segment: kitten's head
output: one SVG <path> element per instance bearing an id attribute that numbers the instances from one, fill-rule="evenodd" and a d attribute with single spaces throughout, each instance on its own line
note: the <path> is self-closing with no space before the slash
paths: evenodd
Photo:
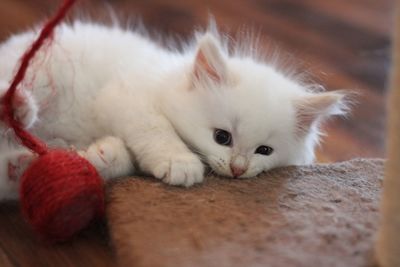
<path id="1" fill-rule="evenodd" d="M 218 39 L 219 38 L 207 33 L 199 39 L 185 88 L 181 88 L 178 94 L 174 96 L 177 105 L 171 116 L 175 127 L 179 134 L 192 149 L 201 155 L 203 159 L 216 173 L 230 177 L 249 177 L 254 176 L 265 170 L 280 166 L 311 163 L 314 158 L 314 148 L 319 139 L 319 125 L 323 120 L 332 115 L 344 113 L 343 92 L 328 92 L 314 93 L 284 75 L 268 64 L 260 63 L 250 57 L 230 55 Z"/>

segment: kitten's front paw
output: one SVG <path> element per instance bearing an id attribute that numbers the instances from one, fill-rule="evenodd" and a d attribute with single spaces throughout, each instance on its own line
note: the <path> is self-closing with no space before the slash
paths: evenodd
<path id="1" fill-rule="evenodd" d="M 133 172 L 134 170 L 130 155 L 124 144 L 122 140 L 115 137 L 109 136 L 98 140 L 97 142 L 93 144 L 85 151 L 79 151 L 78 154 L 86 159 L 93 164 L 102 177 L 106 179 L 122 176 L 126 175 Z"/>
<path id="2" fill-rule="evenodd" d="M 180 185 L 188 187 L 196 183 L 199 183 L 203 181 L 204 173 L 204 167 L 201 161 L 193 154 L 187 154 L 179 155 L 171 158 L 171 159 L 163 162 L 156 167 L 153 173 L 156 178 L 162 179 L 166 183 L 173 185 Z"/>

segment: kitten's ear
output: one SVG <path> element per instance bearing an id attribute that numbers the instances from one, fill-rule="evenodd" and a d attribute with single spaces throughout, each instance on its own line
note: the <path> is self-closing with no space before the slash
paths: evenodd
<path id="1" fill-rule="evenodd" d="M 194 78 L 201 81 L 205 79 L 209 79 L 213 80 L 217 82 L 222 82 L 226 80 L 227 72 L 226 65 L 221 47 L 219 42 L 211 33 L 207 33 L 199 39 L 198 44 L 197 54 L 195 59 L 193 72 Z"/>
<path id="2" fill-rule="evenodd" d="M 322 93 L 310 94 L 301 97 L 295 100 L 295 104 L 297 124 L 297 129 L 301 132 L 307 132 L 313 124 L 325 119 L 332 115 L 344 115 L 348 112 L 348 107 L 345 100 L 346 96 L 342 91 L 336 91 L 332 92 L 326 92 Z"/>

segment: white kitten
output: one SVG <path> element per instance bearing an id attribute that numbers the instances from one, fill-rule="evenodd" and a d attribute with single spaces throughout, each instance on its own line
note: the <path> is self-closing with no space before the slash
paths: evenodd
<path id="1" fill-rule="evenodd" d="M 189 45 L 183 52 L 165 49 L 138 33 L 117 28 L 77 22 L 71 26 L 63 25 L 58 28 L 53 44 L 38 54 L 20 94 L 24 100 L 16 106 L 18 116 L 30 131 L 51 144 L 73 146 L 95 166 L 104 178 L 109 178 L 132 174 L 135 165 L 143 172 L 154 176 L 170 184 L 189 186 L 202 181 L 204 169 L 201 159 L 215 172 L 225 176 L 242 178 L 255 176 L 261 172 L 279 166 L 311 163 L 314 158 L 314 148 L 319 138 L 318 124 L 328 116 L 344 113 L 343 92 L 314 93 L 303 85 L 279 72 L 273 66 L 240 52 L 228 53 L 228 46 L 214 29 L 197 35 L 194 45 Z M 14 196 L 18 176 L 27 164 L 18 164 L 34 156 L 19 146 L 5 126 L 0 124 L 2 137 L 0 144 L 0 191 L 1 197 Z M 0 48 L 0 92 L 5 90 L 19 59 L 37 33 L 33 31 L 11 37 Z"/>

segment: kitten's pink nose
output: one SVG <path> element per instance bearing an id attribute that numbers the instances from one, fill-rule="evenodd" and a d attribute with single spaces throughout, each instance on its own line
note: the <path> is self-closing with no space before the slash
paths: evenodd
<path id="1" fill-rule="evenodd" d="M 230 164 L 230 168 L 233 176 L 236 177 L 238 177 L 244 173 L 245 173 L 246 169 L 238 167 L 233 164 Z"/>

